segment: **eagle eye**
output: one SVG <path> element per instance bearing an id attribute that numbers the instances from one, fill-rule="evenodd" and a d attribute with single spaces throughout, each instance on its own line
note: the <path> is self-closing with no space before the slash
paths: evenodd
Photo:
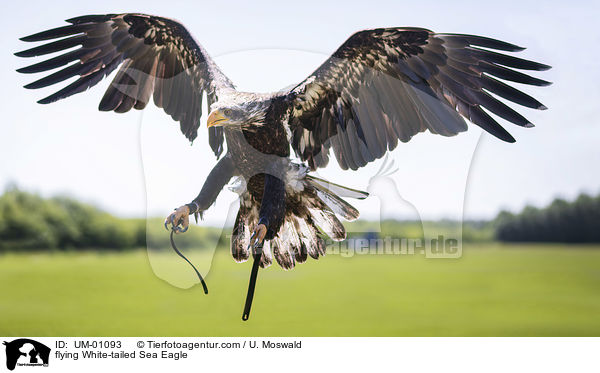
<path id="1" fill-rule="evenodd" d="M 230 109 L 225 109 L 223 112 L 224 115 L 229 116 L 232 114 L 232 110 Z"/>

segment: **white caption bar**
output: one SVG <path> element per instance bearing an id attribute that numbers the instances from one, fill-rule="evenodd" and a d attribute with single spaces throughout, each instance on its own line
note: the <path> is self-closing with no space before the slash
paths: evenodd
<path id="1" fill-rule="evenodd" d="M 398 371 L 423 372 L 530 372 L 534 371 L 555 372 L 599 372 L 600 368 L 597 352 L 600 348 L 600 338 L 277 338 L 259 337 L 220 338 L 214 337 L 178 338 L 146 337 L 109 338 L 91 338 L 1 337 L 5 353 L 0 353 L 0 371 L 40 373 L 63 372 L 116 372 L 140 369 L 151 372 L 158 371 L 196 372 L 201 371 L 231 371 L 236 370 L 270 372 L 305 372 L 309 368 L 324 370 L 329 368 L 344 372 L 371 371 L 377 367 Z"/>

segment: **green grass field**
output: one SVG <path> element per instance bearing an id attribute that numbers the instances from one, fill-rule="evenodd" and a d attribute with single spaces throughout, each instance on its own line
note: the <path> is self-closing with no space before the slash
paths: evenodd
<path id="1" fill-rule="evenodd" d="M 11 336 L 245 336 L 600 336 L 600 247 L 585 246 L 565 248 L 561 246 L 512 246 L 465 244 L 462 259 L 427 259 L 422 256 L 365 255 L 348 258 L 330 254 L 318 261 L 312 260 L 287 273 L 275 265 L 260 273 L 251 317 L 248 322 L 240 321 L 251 263 L 235 264 L 226 249 L 218 251 L 207 279 L 210 292 L 206 297 L 199 286 L 188 289 L 175 288 L 154 275 L 145 251 L 106 254 L 82 253 L 8 254 L 0 256 L 0 335 Z M 194 276 L 190 269 L 181 265 L 182 276 Z M 179 260 L 173 252 L 165 260 Z"/>

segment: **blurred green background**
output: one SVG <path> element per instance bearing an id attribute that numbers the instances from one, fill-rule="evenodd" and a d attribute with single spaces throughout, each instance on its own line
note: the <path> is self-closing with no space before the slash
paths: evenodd
<path id="1" fill-rule="evenodd" d="M 141 250 L 119 253 L 6 254 L 0 260 L 0 288 L 3 298 L 0 308 L 0 335 L 19 336 L 161 336 L 508 336 L 600 336 L 600 246 L 566 247 L 559 245 L 465 245 L 461 259 L 427 259 L 419 255 L 366 255 L 344 258 L 338 255 L 328 255 L 318 261 L 311 260 L 287 273 L 275 265 L 260 272 L 250 321 L 242 322 L 241 317 L 251 263 L 235 264 L 224 246 L 216 255 L 208 278 L 209 294 L 205 296 L 200 286 L 185 290 L 174 287 L 157 278 L 148 264 L 146 251 Z M 182 263 L 182 269 L 193 278 L 193 272 Z M 180 260 L 173 253 L 172 260 Z"/>
<path id="2" fill-rule="evenodd" d="M 311 259 L 287 272 L 274 265 L 260 272 L 251 318 L 243 323 L 241 317 L 251 263 L 235 264 L 229 254 L 225 238 L 221 238 L 216 254 L 192 248 L 219 238 L 220 230 L 195 226 L 176 239 L 197 263 L 213 261 L 208 277 L 209 295 L 204 295 L 200 286 L 184 289 L 175 287 L 158 278 L 152 270 L 144 243 L 147 236 L 168 248 L 168 236 L 159 219 L 149 220 L 147 233 L 145 219 L 119 219 L 95 208 L 64 197 L 47 199 L 11 188 L 0 199 L 0 293 L 0 334 L 8 336 L 137 336 L 243 336 L 599 336 L 600 329 L 600 244 L 577 242 L 594 240 L 598 197 L 583 196 L 573 202 L 559 201 L 544 209 L 527 209 L 521 214 L 503 213 L 492 222 L 469 222 L 465 224 L 462 256 L 457 259 L 433 259 L 417 253 L 413 255 L 328 255 L 317 261 Z M 417 222 L 383 221 L 378 236 L 419 237 L 423 233 Z M 174 252 L 155 253 L 155 258 L 170 264 L 191 283 L 196 275 Z M 550 237 L 552 224 L 563 224 L 567 233 L 571 219 L 579 223 L 583 233 Z M 521 241 L 564 241 L 552 243 L 513 243 L 506 232 L 518 232 Z M 456 222 L 436 222 L 440 234 L 448 234 Z M 350 231 L 369 231 L 370 221 L 348 226 Z"/>

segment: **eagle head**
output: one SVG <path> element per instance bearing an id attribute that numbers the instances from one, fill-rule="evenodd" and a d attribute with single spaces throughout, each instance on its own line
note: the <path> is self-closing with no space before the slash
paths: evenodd
<path id="1" fill-rule="evenodd" d="M 250 100 L 246 101 L 240 102 L 219 101 L 210 106 L 211 109 L 207 120 L 207 127 L 220 126 L 236 126 L 240 127 L 251 126 L 259 123 L 264 122 L 265 108 L 263 104 L 260 102 Z"/>

